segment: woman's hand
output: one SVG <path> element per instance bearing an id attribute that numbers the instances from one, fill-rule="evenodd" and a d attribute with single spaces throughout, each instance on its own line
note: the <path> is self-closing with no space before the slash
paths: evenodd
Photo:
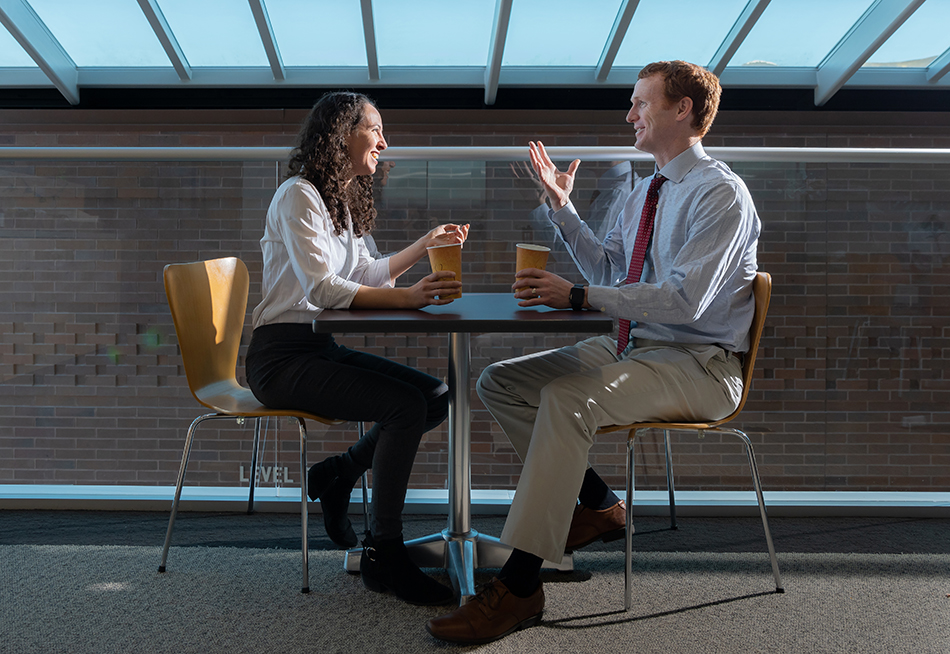
<path id="1" fill-rule="evenodd" d="M 444 224 L 438 226 L 432 230 L 424 237 L 425 247 L 429 247 L 441 245 L 446 245 L 465 242 L 469 229 L 469 225 Z"/>
<path id="2" fill-rule="evenodd" d="M 419 261 L 427 256 L 426 248 L 439 245 L 446 245 L 465 242 L 469 231 L 469 225 L 444 224 L 437 227 L 425 234 L 407 248 L 391 256 L 389 260 L 390 276 L 395 280 Z"/>
<path id="3" fill-rule="evenodd" d="M 438 271 L 430 274 L 405 291 L 409 306 L 406 308 L 420 308 L 430 305 L 442 305 L 452 303 L 453 299 L 437 299 L 436 296 L 453 295 L 461 289 L 462 283 L 456 280 L 454 271 Z"/>
<path id="4" fill-rule="evenodd" d="M 539 306 L 548 306 L 552 308 L 563 309 L 570 308 L 569 294 L 573 284 L 555 274 L 535 268 L 526 268 L 516 273 L 516 280 L 512 287 L 516 298 L 520 300 L 519 305 L 524 307 Z"/>

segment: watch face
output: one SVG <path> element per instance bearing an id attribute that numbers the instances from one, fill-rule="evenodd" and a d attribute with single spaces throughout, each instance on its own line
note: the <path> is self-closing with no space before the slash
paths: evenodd
<path id="1" fill-rule="evenodd" d="M 583 307 L 584 297 L 584 291 L 583 286 L 574 286 L 569 293 L 569 301 L 573 309 L 580 309 Z"/>

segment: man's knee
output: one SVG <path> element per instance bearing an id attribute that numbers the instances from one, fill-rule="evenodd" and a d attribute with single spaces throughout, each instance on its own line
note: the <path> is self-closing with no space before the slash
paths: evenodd
<path id="1" fill-rule="evenodd" d="M 554 423 L 560 424 L 566 427 L 572 424 L 588 437 L 596 430 L 590 404 L 591 400 L 590 395 L 582 386 L 578 384 L 576 378 L 572 379 L 573 375 L 566 375 L 552 380 L 541 389 L 540 398 L 539 412 L 547 414 Z"/>
<path id="2" fill-rule="evenodd" d="M 562 403 L 576 404 L 577 402 L 586 400 L 588 394 L 580 389 L 575 379 L 572 379 L 573 375 L 566 375 L 550 380 L 541 390 L 541 399 L 542 403 L 555 401 Z"/>
<path id="3" fill-rule="evenodd" d="M 484 368 L 476 383 L 476 391 L 480 399 L 485 403 L 486 397 L 498 392 L 500 385 L 497 379 L 497 374 L 500 367 L 499 363 L 493 363 Z"/>

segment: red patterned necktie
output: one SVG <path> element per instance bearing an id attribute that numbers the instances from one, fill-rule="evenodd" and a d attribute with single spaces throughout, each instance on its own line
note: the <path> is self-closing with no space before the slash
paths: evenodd
<path id="1" fill-rule="evenodd" d="M 625 284 L 638 283 L 641 276 L 646 253 L 648 249 L 654 225 L 654 219 L 658 202 L 658 194 L 660 186 L 668 179 L 657 173 L 651 182 L 642 211 L 629 268 Z M 629 339 L 630 320 L 620 318 L 617 351 L 618 357 L 626 347 Z"/>

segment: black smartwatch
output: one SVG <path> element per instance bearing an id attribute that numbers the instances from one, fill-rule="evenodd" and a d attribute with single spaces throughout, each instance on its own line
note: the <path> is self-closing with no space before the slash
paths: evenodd
<path id="1" fill-rule="evenodd" d="M 569 292 L 569 300 L 572 310 L 578 311 L 582 310 L 585 298 L 584 286 L 576 283 Z"/>

